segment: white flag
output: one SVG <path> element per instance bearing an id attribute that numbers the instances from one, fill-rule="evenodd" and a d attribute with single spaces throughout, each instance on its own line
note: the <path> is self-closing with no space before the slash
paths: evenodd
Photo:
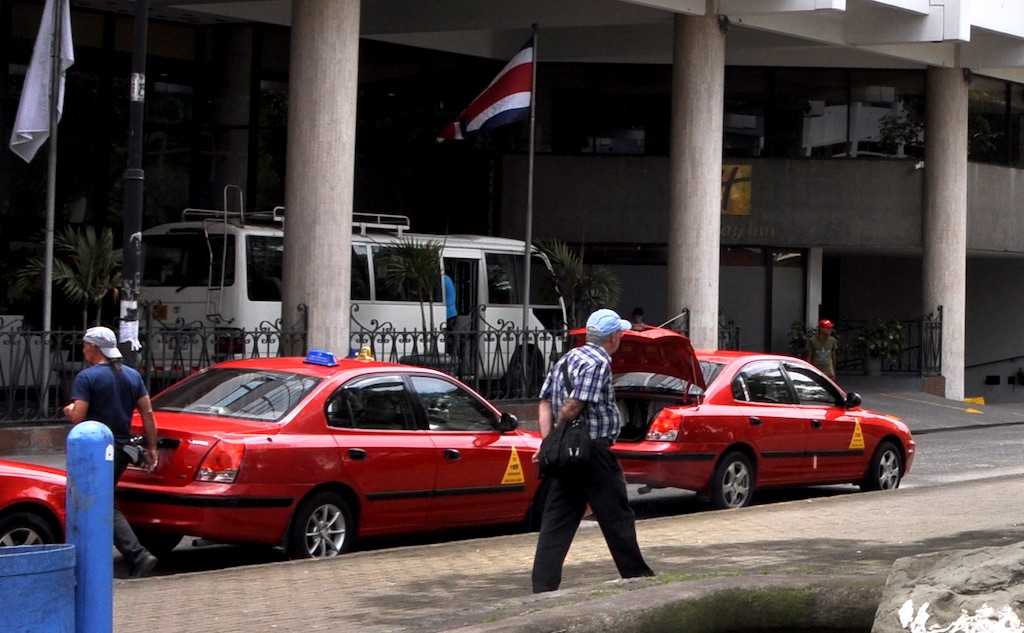
<path id="1" fill-rule="evenodd" d="M 26 162 L 30 162 L 50 134 L 50 92 L 53 58 L 52 46 L 56 43 L 53 32 L 54 4 L 59 0 L 47 0 L 28 71 L 26 76 L 9 147 Z M 56 103 L 58 121 L 62 113 L 64 96 L 65 72 L 74 62 L 70 16 L 69 0 L 60 0 L 60 78 Z"/>

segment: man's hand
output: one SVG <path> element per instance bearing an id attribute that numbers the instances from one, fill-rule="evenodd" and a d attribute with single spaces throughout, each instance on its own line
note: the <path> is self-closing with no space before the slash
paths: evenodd
<path id="1" fill-rule="evenodd" d="M 157 451 L 153 450 L 146 450 L 144 453 L 144 457 L 146 464 L 146 471 L 149 473 L 154 473 L 158 464 L 158 455 Z"/>

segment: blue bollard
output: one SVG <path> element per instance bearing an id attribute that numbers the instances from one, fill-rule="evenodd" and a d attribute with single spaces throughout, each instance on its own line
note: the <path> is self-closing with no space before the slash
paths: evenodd
<path id="1" fill-rule="evenodd" d="M 113 542 L 114 464 L 114 446 L 112 433 L 108 427 L 96 421 L 85 421 L 77 425 L 70 431 L 67 441 L 67 523 L 66 528 L 67 542 L 75 546 L 76 554 L 75 626 L 78 633 L 108 633 L 113 631 L 113 567 L 112 546 Z"/>

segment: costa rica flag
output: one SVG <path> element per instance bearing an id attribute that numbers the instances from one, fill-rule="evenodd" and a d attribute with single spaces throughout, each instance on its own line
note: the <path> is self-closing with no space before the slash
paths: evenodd
<path id="1" fill-rule="evenodd" d="M 531 37 L 480 95 L 475 98 L 462 112 L 455 121 L 444 126 L 437 136 L 437 142 L 470 138 L 497 127 L 528 118 L 530 110 L 532 97 L 534 57 L 534 37 Z"/>

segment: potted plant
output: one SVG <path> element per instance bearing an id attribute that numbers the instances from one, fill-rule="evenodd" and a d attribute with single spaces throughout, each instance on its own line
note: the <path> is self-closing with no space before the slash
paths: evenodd
<path id="1" fill-rule="evenodd" d="M 865 370 L 868 375 L 879 375 L 883 361 L 898 363 L 906 347 L 906 341 L 902 323 L 894 319 L 888 320 L 877 318 L 868 321 L 857 331 L 853 338 L 853 346 L 864 358 Z"/>
<path id="2" fill-rule="evenodd" d="M 801 321 L 794 321 L 791 324 L 787 342 L 787 350 L 793 357 L 803 358 L 807 345 L 807 339 L 815 334 L 816 330 L 812 327 L 809 327 Z"/>

